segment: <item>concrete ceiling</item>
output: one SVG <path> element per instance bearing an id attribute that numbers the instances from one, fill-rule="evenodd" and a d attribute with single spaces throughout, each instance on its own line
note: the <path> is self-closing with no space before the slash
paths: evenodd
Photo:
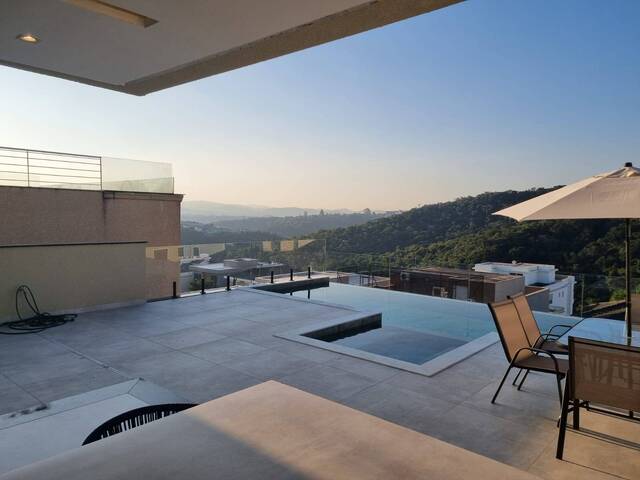
<path id="1" fill-rule="evenodd" d="M 54 76 L 137 95 L 141 95 L 255 63 L 367 30 L 457 3 L 461 0 L 180 0 L 0 0 L 0 64 Z M 147 27 L 124 21 L 122 15 L 144 16 L 157 22 Z M 19 40 L 16 36 L 29 33 L 41 40 L 33 45 Z"/>

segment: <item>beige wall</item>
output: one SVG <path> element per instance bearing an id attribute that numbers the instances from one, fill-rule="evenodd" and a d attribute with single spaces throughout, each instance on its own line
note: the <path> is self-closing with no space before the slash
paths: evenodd
<path id="1" fill-rule="evenodd" d="M 508 296 L 514 295 L 523 292 L 525 287 L 524 277 L 520 276 L 514 276 L 508 279 L 499 281 L 495 283 L 494 293 L 493 297 L 495 302 L 506 300 Z"/>
<path id="2" fill-rule="evenodd" d="M 18 286 L 24 284 L 30 286 L 42 311 L 55 312 L 65 311 L 72 312 L 99 306 L 112 306 L 145 300 L 145 243 L 123 243 L 121 244 L 100 244 L 6 247 L 0 247 L 0 322 L 15 318 L 15 293 Z"/>
<path id="3" fill-rule="evenodd" d="M 139 193 L 15 187 L 0 186 L 0 245 L 47 244 L 65 243 L 146 241 L 151 245 L 180 245 L 180 205 L 183 195 L 173 194 Z"/>
<path id="4" fill-rule="evenodd" d="M 14 187 L 0 186 L 0 245 L 40 245 L 80 243 L 130 242 L 145 241 L 149 247 L 170 246 L 176 251 L 181 242 L 180 227 L 180 206 L 183 195 L 175 194 L 142 193 Z M 171 297 L 173 280 L 179 282 L 180 263 L 174 258 L 164 260 L 152 257 L 147 263 L 147 299 Z"/>
<path id="5" fill-rule="evenodd" d="M 525 292 L 527 299 L 531 309 L 536 311 L 540 311 L 544 312 L 549 311 L 550 298 L 550 294 L 549 289 L 545 288 L 537 287 L 526 287 Z"/>

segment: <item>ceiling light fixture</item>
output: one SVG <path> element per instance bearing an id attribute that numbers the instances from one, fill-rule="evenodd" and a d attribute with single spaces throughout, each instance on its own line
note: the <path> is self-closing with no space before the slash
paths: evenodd
<path id="1" fill-rule="evenodd" d="M 101 0 L 63 0 L 67 3 L 82 9 L 98 14 L 110 17 L 120 21 L 141 27 L 146 28 L 158 22 L 151 18 L 123 8 L 113 5 Z"/>
<path id="2" fill-rule="evenodd" d="M 35 44 L 40 42 L 40 39 L 36 36 L 32 34 L 28 33 L 25 33 L 17 35 L 17 39 L 27 43 Z"/>

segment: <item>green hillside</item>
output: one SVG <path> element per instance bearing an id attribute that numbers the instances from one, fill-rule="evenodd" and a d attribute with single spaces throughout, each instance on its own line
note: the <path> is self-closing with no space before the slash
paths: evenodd
<path id="1" fill-rule="evenodd" d="M 555 264 L 562 272 L 590 273 L 622 276 L 624 255 L 622 222 L 614 220 L 554 221 L 518 223 L 508 218 L 491 215 L 495 211 L 553 190 L 540 188 L 523 191 L 494 192 L 421 207 L 392 217 L 372 221 L 362 225 L 318 232 L 313 237 L 326 239 L 327 250 L 335 265 L 356 260 L 361 264 L 368 258 L 376 264 L 383 264 L 390 258 L 394 264 L 413 265 L 468 265 L 483 261 L 520 261 Z M 633 257 L 637 259 L 640 252 L 640 234 L 634 234 Z M 639 271 L 638 260 L 633 261 L 634 273 Z"/>
<path id="2" fill-rule="evenodd" d="M 394 216 L 369 222 L 365 224 L 315 233 L 314 237 L 327 239 L 327 248 L 332 251 L 360 253 L 383 253 L 416 244 L 424 245 L 454 238 L 479 231 L 489 226 L 508 223 L 508 219 L 490 215 L 495 211 L 553 190 L 539 188 L 525 191 L 512 191 L 485 193 L 475 196 L 464 197 L 453 201 L 422 206 Z"/>

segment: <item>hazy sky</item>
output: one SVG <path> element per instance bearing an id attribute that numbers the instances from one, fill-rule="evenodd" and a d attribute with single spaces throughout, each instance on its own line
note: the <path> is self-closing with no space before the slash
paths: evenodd
<path id="1" fill-rule="evenodd" d="M 11 69 L 0 67 L 0 145 L 54 150 L 173 163 L 177 192 L 185 193 L 188 200 L 209 200 L 227 203 L 333 208 L 402 209 L 480 192 L 562 184 L 640 159 L 640 0 L 470 0 L 459 5 L 311 49 L 143 97 L 136 97 Z"/>

